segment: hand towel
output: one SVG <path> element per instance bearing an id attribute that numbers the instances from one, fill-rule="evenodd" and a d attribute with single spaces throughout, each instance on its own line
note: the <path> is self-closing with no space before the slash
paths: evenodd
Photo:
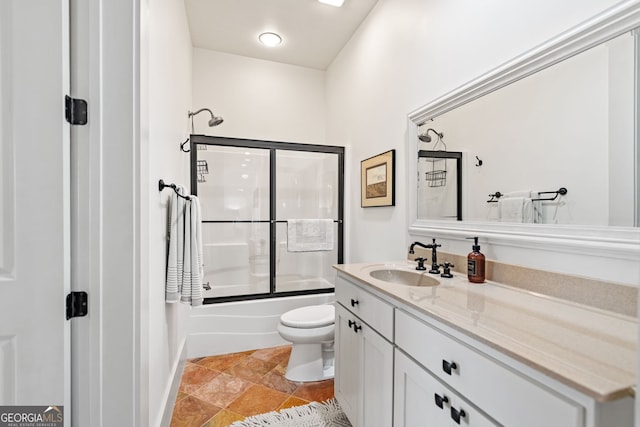
<path id="1" fill-rule="evenodd" d="M 290 252 L 328 251 L 334 250 L 334 229 L 333 220 L 329 219 L 290 219 L 287 225 L 287 250 Z"/>
<path id="2" fill-rule="evenodd" d="M 191 240 L 192 236 L 191 227 L 191 203 L 186 203 L 184 211 L 184 235 L 183 248 L 184 260 L 182 280 L 182 285 L 180 293 L 180 302 L 189 304 L 191 303 L 192 281 L 192 272 L 191 251 L 192 245 Z"/>
<path id="3" fill-rule="evenodd" d="M 172 192 L 169 202 L 168 234 L 169 246 L 167 264 L 165 300 L 169 303 L 173 303 L 178 302 L 181 288 L 183 272 L 183 235 L 184 231 L 183 224 L 185 200 L 177 195 L 176 192 Z M 184 191 L 182 187 L 178 186 L 178 191 Z"/>
<path id="4" fill-rule="evenodd" d="M 533 203 L 530 197 L 505 197 L 500 199 L 498 203 L 500 214 L 500 222 L 526 223 L 534 223 L 534 218 Z"/>
<path id="5" fill-rule="evenodd" d="M 199 199 L 195 196 L 190 196 L 190 220 L 191 224 L 190 226 L 191 234 L 190 239 L 191 245 L 190 252 L 191 256 L 190 260 L 191 264 L 191 287 L 190 302 L 191 306 L 201 306 L 203 301 L 202 291 L 203 265 L 201 219 Z"/>
<path id="6" fill-rule="evenodd" d="M 522 222 L 525 223 L 534 223 L 535 221 L 535 217 L 534 204 L 531 198 L 527 197 L 525 197 L 523 203 Z"/>
<path id="7" fill-rule="evenodd" d="M 202 291 L 203 269 L 202 237 L 200 205 L 198 197 L 191 195 L 190 200 L 186 205 L 184 211 L 184 244 L 183 248 L 184 258 L 184 265 L 182 279 L 182 286 L 180 292 L 180 301 L 191 306 L 198 306 L 202 305 L 203 299 Z"/>

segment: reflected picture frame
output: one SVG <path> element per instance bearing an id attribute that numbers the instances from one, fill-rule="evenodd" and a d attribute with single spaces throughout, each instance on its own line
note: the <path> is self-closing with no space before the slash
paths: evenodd
<path id="1" fill-rule="evenodd" d="M 372 207 L 395 206 L 395 149 L 393 149 L 361 161 L 361 208 Z"/>

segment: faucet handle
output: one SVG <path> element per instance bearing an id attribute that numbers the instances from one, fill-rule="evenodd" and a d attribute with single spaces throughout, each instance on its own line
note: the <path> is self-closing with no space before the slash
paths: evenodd
<path id="1" fill-rule="evenodd" d="M 454 265 L 448 262 L 444 262 L 446 263 L 442 264 L 443 270 L 443 274 L 442 272 L 441 277 L 448 278 L 452 278 L 453 276 L 451 273 L 450 269 L 451 267 L 455 267 Z"/>
<path id="2" fill-rule="evenodd" d="M 418 265 L 417 264 L 416 270 L 420 270 L 421 271 L 426 270 L 426 266 L 425 268 L 424 263 L 426 260 L 427 259 L 422 257 L 418 257 L 414 260 L 417 261 Z"/>

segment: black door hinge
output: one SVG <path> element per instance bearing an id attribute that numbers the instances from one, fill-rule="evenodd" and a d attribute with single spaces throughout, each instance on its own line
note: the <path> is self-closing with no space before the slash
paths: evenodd
<path id="1" fill-rule="evenodd" d="M 88 312 L 88 294 L 83 291 L 69 293 L 66 298 L 66 319 L 68 320 L 74 317 L 79 317 L 86 316 Z"/>
<path id="2" fill-rule="evenodd" d="M 65 115 L 66 119 L 70 124 L 75 125 L 87 125 L 87 103 L 85 100 L 81 99 L 72 98 L 65 94 Z"/>

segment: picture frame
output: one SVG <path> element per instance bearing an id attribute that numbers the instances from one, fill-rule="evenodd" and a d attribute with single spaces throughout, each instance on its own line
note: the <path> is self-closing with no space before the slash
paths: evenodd
<path id="1" fill-rule="evenodd" d="M 361 161 L 361 208 L 370 207 L 395 206 L 395 149 L 393 149 Z"/>

